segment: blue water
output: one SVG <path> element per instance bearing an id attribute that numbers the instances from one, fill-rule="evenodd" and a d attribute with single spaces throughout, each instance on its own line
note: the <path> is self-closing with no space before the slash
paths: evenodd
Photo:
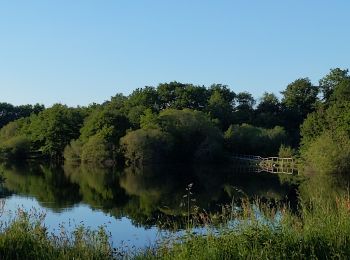
<path id="1" fill-rule="evenodd" d="M 5 201 L 1 220 L 6 221 L 13 219 L 19 209 L 35 214 L 38 213 L 44 213 L 46 216 L 44 220 L 44 224 L 48 229 L 49 233 L 53 233 L 57 235 L 61 232 L 60 225 L 63 225 L 66 231 L 73 231 L 78 226 L 83 224 L 84 226 L 96 231 L 102 225 L 110 234 L 110 240 L 115 247 L 123 246 L 124 247 L 133 247 L 140 248 L 152 245 L 161 237 L 163 233 L 159 228 L 155 227 L 147 229 L 133 225 L 130 219 L 124 217 L 117 219 L 99 210 L 93 209 L 87 205 L 82 203 L 70 208 L 65 209 L 60 212 L 55 212 L 45 207 L 45 205 L 49 205 L 50 201 L 42 202 L 43 206 L 39 204 L 35 198 L 16 195 L 13 195 L 3 200 Z"/>
<path id="2" fill-rule="evenodd" d="M 258 198 L 267 203 L 275 203 L 281 201 L 290 203 L 288 196 L 294 188 L 274 174 L 251 173 L 242 171 L 242 167 L 217 166 L 211 167 L 206 166 L 198 167 L 179 165 L 173 165 L 137 168 L 129 168 L 117 170 L 86 167 L 54 166 L 32 162 L 24 165 L 0 164 L 0 172 L 5 181 L 0 186 L 0 199 L 4 204 L 1 222 L 7 221 L 15 217 L 18 209 L 33 213 L 45 213 L 44 223 L 50 233 L 60 235 L 62 225 L 68 234 L 81 224 L 92 230 L 98 230 L 102 225 L 110 236 L 110 240 L 114 247 L 125 250 L 153 246 L 162 238 L 182 234 L 187 225 L 187 195 L 190 195 L 192 212 L 194 206 L 213 214 L 221 213 L 222 205 L 230 205 L 234 198 L 238 206 L 241 198 Z M 199 227 L 193 231 L 199 233 L 206 232 Z M 190 194 L 186 188 L 192 182 Z M 173 232 L 175 224 L 177 228 Z"/>

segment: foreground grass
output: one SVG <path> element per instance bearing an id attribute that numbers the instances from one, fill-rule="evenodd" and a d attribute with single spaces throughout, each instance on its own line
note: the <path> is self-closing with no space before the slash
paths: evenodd
<path id="1" fill-rule="evenodd" d="M 15 219 L 9 222 L 1 225 L 0 242 L 0 259 L 133 259 L 270 259 L 350 259 L 350 201 L 348 196 L 339 196 L 334 200 L 324 201 L 319 197 L 307 202 L 301 202 L 302 208 L 298 217 L 294 215 L 286 209 L 270 209 L 261 204 L 251 205 L 246 203 L 240 215 L 242 220 L 232 228 L 208 228 L 206 235 L 196 235 L 190 230 L 182 237 L 169 237 L 162 240 L 159 245 L 142 251 L 125 253 L 121 254 L 111 247 L 107 234 L 102 228 L 97 231 L 90 231 L 82 226 L 77 228 L 73 233 L 69 234 L 63 231 L 59 235 L 49 234 L 43 224 L 43 215 L 33 215 L 20 211 Z M 262 213 L 259 217 L 255 217 L 257 210 Z"/>
<path id="2" fill-rule="evenodd" d="M 96 231 L 91 231 L 81 226 L 76 228 L 74 232 L 70 234 L 66 233 L 63 229 L 59 235 L 49 234 L 43 223 L 43 216 L 39 214 L 30 214 L 19 211 L 16 218 L 7 223 L 1 223 L 0 246 L 0 259 L 77 259 L 111 259 L 115 257 L 114 252 L 109 243 L 107 235 L 103 229 Z"/>
<path id="3" fill-rule="evenodd" d="M 268 222 L 255 219 L 248 221 L 242 221 L 242 223 L 234 228 L 228 229 L 223 229 L 215 233 L 212 232 L 205 236 L 201 235 L 194 235 L 190 233 L 179 239 L 171 241 L 171 246 L 167 243 L 162 243 L 159 248 L 146 250 L 135 258 L 140 259 L 335 259 L 350 259 L 350 216 L 349 212 L 350 206 L 349 199 L 345 197 L 337 198 L 334 203 L 328 204 L 318 201 L 304 203 L 302 212 L 300 217 L 294 216 L 287 211 L 282 212 L 281 222 L 275 226 Z"/>

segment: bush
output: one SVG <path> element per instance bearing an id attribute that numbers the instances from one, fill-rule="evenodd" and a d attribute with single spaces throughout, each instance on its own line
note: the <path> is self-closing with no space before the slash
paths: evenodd
<path id="1" fill-rule="evenodd" d="M 165 132 L 172 136 L 174 143 L 174 148 L 172 152 L 173 159 L 176 161 L 190 161 L 210 162 L 218 159 L 222 159 L 223 149 L 223 137 L 221 132 L 214 124 L 205 113 L 186 109 L 180 110 L 168 109 L 161 112 L 158 119 L 159 127 Z"/>
<path id="2" fill-rule="evenodd" d="M 81 160 L 86 163 L 103 163 L 112 157 L 106 141 L 101 134 L 97 134 L 93 136 L 91 136 L 88 140 L 88 141 L 82 148 Z"/>
<path id="3" fill-rule="evenodd" d="M 157 163 L 164 162 L 167 158 L 172 148 L 172 138 L 167 134 L 158 129 L 138 129 L 138 130 L 130 132 L 125 136 L 121 139 L 120 143 L 123 151 L 128 164 L 138 164 Z"/>
<path id="4" fill-rule="evenodd" d="M 344 174 L 348 173 L 348 169 L 350 168 L 350 140 L 347 134 L 343 133 L 333 133 L 329 131 L 326 131 L 312 142 L 304 152 L 303 150 L 303 157 L 306 165 L 310 167 L 317 172 L 322 173 L 327 173 Z"/>
<path id="5" fill-rule="evenodd" d="M 270 156 L 277 155 L 281 144 L 287 143 L 287 135 L 285 131 L 282 127 L 278 126 L 271 129 L 267 129 L 253 126 L 246 124 L 240 125 L 231 125 L 225 133 L 225 141 L 227 149 L 231 152 L 242 154 L 253 154 L 265 156 Z"/>

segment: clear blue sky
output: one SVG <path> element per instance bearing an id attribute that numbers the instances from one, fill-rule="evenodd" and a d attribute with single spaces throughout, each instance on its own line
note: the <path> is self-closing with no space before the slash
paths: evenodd
<path id="1" fill-rule="evenodd" d="M 74 106 L 104 101 L 117 93 L 129 94 L 133 89 L 147 85 L 155 86 L 162 82 L 177 81 L 208 86 L 213 83 L 228 84 L 235 92 L 248 91 L 258 98 L 264 91 L 279 93 L 289 83 L 300 77 L 308 77 L 315 83 L 333 67 L 350 68 L 350 1 L 346 0 L 274 0 L 240 0 L 209 0 L 136 0 L 92 1 L 86 0 L 34 1 L 1 0 L 0 5 L 0 102 L 9 102 L 14 104 L 41 103 L 48 105 L 59 102 Z"/>

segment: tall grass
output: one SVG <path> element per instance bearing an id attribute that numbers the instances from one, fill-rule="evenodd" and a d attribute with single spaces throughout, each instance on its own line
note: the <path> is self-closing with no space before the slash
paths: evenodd
<path id="1" fill-rule="evenodd" d="M 78 259 L 112 259 L 116 257 L 116 253 L 109 244 L 109 239 L 103 227 L 96 231 L 92 231 L 82 226 L 77 227 L 72 233 L 68 233 L 62 228 L 60 234 L 57 235 L 49 233 L 43 223 L 44 215 L 37 213 L 29 213 L 19 210 L 15 218 L 7 222 L 2 221 L 0 227 L 1 231 L 0 236 L 0 259 Z"/>
<path id="2" fill-rule="evenodd" d="M 335 203 L 325 203 L 321 200 L 316 199 L 308 202 L 301 202 L 299 216 L 295 215 L 285 208 L 279 208 L 276 212 L 274 209 L 270 210 L 262 204 L 258 203 L 254 205 L 244 204 L 241 220 L 237 225 L 220 229 L 208 229 L 207 235 L 197 235 L 191 232 L 186 233 L 183 237 L 172 240 L 167 240 L 158 247 L 143 252 L 135 258 L 140 259 L 334 259 L 346 259 L 350 257 L 350 201 L 348 196 L 336 197 Z M 253 214 L 257 206 L 265 217 L 257 217 Z M 275 218 L 278 211 L 280 218 Z"/>
<path id="3" fill-rule="evenodd" d="M 223 207 L 223 212 L 219 215 L 210 215 L 200 211 L 195 207 L 191 191 L 192 186 L 188 186 L 184 198 L 186 202 L 188 227 L 186 232 L 182 235 L 164 237 L 159 243 L 148 249 L 130 252 L 122 249 L 113 249 L 109 242 L 109 237 L 103 229 L 92 231 L 82 226 L 76 228 L 72 233 L 68 233 L 63 230 L 59 235 L 49 234 L 43 223 L 44 216 L 40 214 L 31 214 L 19 211 L 16 218 L 6 223 L 0 221 L 0 259 L 165 259 L 334 259 L 350 259 L 350 194 L 337 194 L 331 199 L 325 200 L 329 193 L 321 192 L 322 196 L 318 195 L 310 196 L 300 200 L 298 213 L 294 213 L 285 206 L 270 207 L 268 204 L 257 201 L 253 203 L 246 199 L 241 202 L 240 207 L 230 206 Z M 207 232 L 196 233 L 195 223 L 204 223 Z M 224 223 L 220 226 L 217 225 L 218 219 Z"/>

